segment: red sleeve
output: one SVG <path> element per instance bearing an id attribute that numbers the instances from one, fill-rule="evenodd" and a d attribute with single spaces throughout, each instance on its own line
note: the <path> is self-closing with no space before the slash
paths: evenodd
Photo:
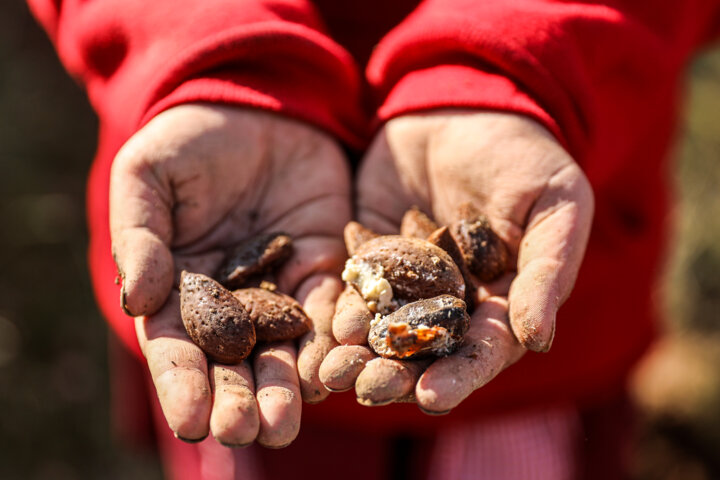
<path id="1" fill-rule="evenodd" d="M 367 75 L 380 104 L 377 120 L 382 121 L 409 112 L 449 106 L 484 108 L 522 113 L 541 121 L 579 158 L 593 142 L 604 141 L 603 134 L 617 131 L 612 124 L 628 110 L 654 111 L 643 100 L 662 88 L 669 96 L 691 53 L 702 42 L 711 38 L 718 23 L 718 2 L 714 0 L 667 0 L 659 2 L 610 1 L 604 2 L 565 2 L 541 0 L 491 0 L 479 2 L 474 0 L 426 0 L 401 24 L 382 40 L 374 52 L 367 69 Z M 610 105 L 623 106 L 614 110 Z"/>
<path id="2" fill-rule="evenodd" d="M 295 117 L 323 128 L 353 146 L 361 146 L 366 123 L 359 107 L 360 77 L 349 54 L 326 36 L 316 11 L 306 0 L 28 0 L 32 11 L 48 32 L 65 67 L 85 86 L 90 100 L 100 119 L 98 148 L 88 181 L 87 210 L 90 237 L 89 263 L 96 299 L 112 329 L 127 347 L 140 356 L 133 323 L 119 308 L 120 288 L 115 282 L 117 270 L 112 258 L 108 213 L 108 191 L 111 163 L 117 151 L 131 135 L 156 114 L 174 105 L 190 102 L 212 102 L 257 107 Z"/>
<path id="3" fill-rule="evenodd" d="M 66 68 L 85 85 L 89 97 L 103 124 L 115 133 L 127 136 L 160 111 L 176 104 L 201 101 L 253 106 L 275 111 L 307 121 L 327 130 L 354 146 L 360 144 L 363 124 L 358 114 L 359 78 L 351 57 L 323 33 L 323 28 L 311 4 L 305 0 L 92 0 L 29 0 L 30 7 L 50 35 Z"/>

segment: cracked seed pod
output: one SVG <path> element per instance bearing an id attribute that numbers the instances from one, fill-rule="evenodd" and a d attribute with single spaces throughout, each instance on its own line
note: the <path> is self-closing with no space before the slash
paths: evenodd
<path id="1" fill-rule="evenodd" d="M 491 282 L 507 271 L 508 251 L 504 243 L 492 229 L 489 220 L 483 214 L 469 219 L 465 218 L 451 225 L 451 233 L 463 253 L 463 258 L 469 270 L 482 282 Z"/>
<path id="2" fill-rule="evenodd" d="M 352 256 L 360 246 L 367 241 L 379 236 L 378 234 L 367 228 L 358 222 L 352 221 L 346 224 L 343 234 L 346 247 L 348 254 Z"/>
<path id="3" fill-rule="evenodd" d="M 379 316 L 372 322 L 367 342 L 377 354 L 385 358 L 408 359 L 416 359 L 432 355 L 445 356 L 454 352 L 462 343 L 469 326 L 470 319 L 463 301 L 450 295 L 443 295 L 432 298 L 425 299 L 410 303 L 383 317 Z"/>
<path id="4" fill-rule="evenodd" d="M 216 276 L 220 283 L 231 289 L 240 288 L 251 278 L 268 272 L 276 268 L 289 258 L 292 253 L 292 238 L 284 233 L 269 233 L 255 236 L 245 240 L 230 251 Z"/>
<path id="5" fill-rule="evenodd" d="M 250 316 L 241 303 L 226 289 L 216 281 L 202 274 L 195 274 L 183 271 L 181 275 L 180 288 L 180 300 L 181 316 L 186 330 L 192 341 L 200 347 L 212 360 L 227 364 L 237 364 L 249 355 L 256 342 L 255 330 Z"/>
<path id="6" fill-rule="evenodd" d="M 356 287 L 368 304 L 371 310 L 385 314 L 389 313 L 405 303 L 444 294 L 448 294 L 461 298 L 465 297 L 465 285 L 461 272 L 447 252 L 424 240 L 394 235 L 378 237 L 363 243 L 347 262 L 343 274 L 343 279 Z"/>
<path id="7" fill-rule="evenodd" d="M 438 228 L 438 225 L 416 206 L 406 211 L 401 221 L 400 232 L 401 236 L 425 239 L 434 231 Z"/>
<path id="8" fill-rule="evenodd" d="M 310 327 L 310 321 L 300 304 L 290 296 L 260 288 L 246 288 L 233 291 L 232 293 L 242 304 L 247 311 L 255 327 L 257 342 L 270 342 L 294 339 L 306 333 Z"/>
<path id="9" fill-rule="evenodd" d="M 427 241 L 445 250 L 450 256 L 458 267 L 464 280 L 466 289 L 464 300 L 468 311 L 472 311 L 474 308 L 476 292 L 477 292 L 470 273 L 463 256 L 462 252 L 450 232 L 448 228 L 444 226 L 439 228 L 427 237 Z"/>

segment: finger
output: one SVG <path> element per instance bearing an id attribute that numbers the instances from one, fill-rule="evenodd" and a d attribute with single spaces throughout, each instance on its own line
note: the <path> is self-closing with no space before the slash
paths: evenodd
<path id="1" fill-rule="evenodd" d="M 360 404 L 367 406 L 380 406 L 404 399 L 411 395 L 420 376 L 431 360 L 409 361 L 404 361 L 382 358 L 375 358 L 367 363 L 357 378 L 355 385 L 357 400 Z"/>
<path id="2" fill-rule="evenodd" d="M 271 448 L 281 448 L 290 444 L 296 437 L 299 431 L 302 404 L 296 367 L 296 355 L 295 348 L 288 342 L 267 345 L 257 351 L 253 365 L 257 389 L 256 395 L 259 413 L 260 429 L 257 440 L 261 445 Z"/>
<path id="3" fill-rule="evenodd" d="M 589 183 L 576 164 L 571 164 L 552 176 L 545 191 L 538 199 L 530 213 L 528 226 L 520 247 L 518 259 L 518 274 L 511 286 L 509 294 L 511 326 L 520 343 L 534 351 L 547 351 L 552 343 L 555 330 L 555 318 L 558 309 L 570 294 L 583 258 L 590 231 L 593 212 L 593 198 Z"/>
<path id="4" fill-rule="evenodd" d="M 507 318 L 507 301 L 499 297 L 493 297 L 478 306 L 471 320 L 471 326 L 460 349 L 452 355 L 436 360 L 420 377 L 415 390 L 417 404 L 425 413 L 438 415 L 447 413 L 475 390 L 486 384 L 505 368 L 519 359 L 525 351 L 512 334 Z"/>
<path id="5" fill-rule="evenodd" d="M 297 365 L 301 391 L 303 399 L 309 403 L 316 403 L 325 399 L 329 393 L 321 381 L 318 373 L 322 361 L 337 344 L 332 335 L 332 322 L 336 301 L 342 289 L 342 283 L 335 275 L 319 274 L 311 277 L 300 286 L 297 292 L 298 299 L 303 303 L 303 308 L 312 322 L 312 329 L 301 338 Z"/>
<path id="6" fill-rule="evenodd" d="M 214 396 L 213 408 L 210 418 L 210 430 L 217 441 L 226 446 L 238 447 L 248 445 L 254 441 L 259 432 L 259 415 L 254 393 L 255 391 L 252 371 L 248 362 L 244 361 L 238 365 L 231 365 L 212 364 L 210 377 Z"/>
<path id="7" fill-rule="evenodd" d="M 113 163 L 110 186 L 110 222 L 113 253 L 122 281 L 121 306 L 127 314 L 135 316 L 153 314 L 163 305 L 172 287 L 174 270 L 172 257 L 168 247 L 172 234 L 172 218 L 169 186 L 161 182 L 148 164 L 142 161 L 142 157 L 131 141 L 117 156 Z"/>
<path id="8" fill-rule="evenodd" d="M 356 345 L 342 345 L 334 348 L 327 355 L 320 366 L 319 371 L 319 379 L 328 391 L 345 391 L 350 389 L 354 386 L 358 376 L 364 368 L 366 363 L 377 356 L 366 346 Z"/>
<path id="9" fill-rule="evenodd" d="M 370 326 L 373 316 L 364 300 L 353 286 L 347 285 L 338 298 L 334 316 L 332 320 L 332 333 L 334 337 L 340 344 L 349 345 L 362 345 L 366 344 Z"/>
<path id="10" fill-rule="evenodd" d="M 212 398 L 208 377 L 207 361 L 203 352 L 188 338 L 179 318 L 180 307 L 178 294 L 174 292 L 164 307 L 154 316 L 136 318 L 136 329 L 140 345 L 146 358 L 152 379 L 155 385 L 160 405 L 170 428 L 178 438 L 188 441 L 198 441 L 206 437 L 208 432 Z"/>

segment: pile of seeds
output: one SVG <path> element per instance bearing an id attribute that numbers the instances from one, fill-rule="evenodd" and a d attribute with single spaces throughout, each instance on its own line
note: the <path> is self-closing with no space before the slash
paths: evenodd
<path id="1" fill-rule="evenodd" d="M 476 290 L 474 286 L 476 282 L 490 282 L 506 272 L 508 255 L 506 246 L 492 229 L 486 217 L 478 213 L 468 205 L 464 205 L 459 212 L 460 220 L 449 227 L 440 227 L 417 208 L 407 211 L 402 221 L 400 235 L 378 235 L 356 222 L 350 222 L 345 229 L 345 243 L 351 257 L 346 263 L 342 278 L 361 295 L 374 318 L 371 322 L 367 342 L 378 355 L 388 358 L 420 358 L 432 355 L 445 356 L 455 351 L 461 345 L 468 328 Z"/>

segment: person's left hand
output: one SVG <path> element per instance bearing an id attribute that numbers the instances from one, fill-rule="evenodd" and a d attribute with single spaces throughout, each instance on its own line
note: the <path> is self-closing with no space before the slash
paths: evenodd
<path id="1" fill-rule="evenodd" d="M 377 358 L 358 333 L 359 310 L 340 296 L 332 330 L 341 345 L 332 350 L 321 365 L 320 376 L 328 389 L 341 391 L 354 387 L 360 404 L 377 405 L 413 399 L 426 414 L 445 414 L 520 358 L 527 350 L 548 351 L 554 338 L 556 312 L 571 292 L 589 235 L 593 210 L 593 197 L 590 185 L 577 164 L 550 133 L 534 121 L 520 115 L 457 110 L 422 115 L 409 115 L 390 120 L 376 138 L 363 161 L 357 185 L 359 222 L 379 233 L 397 233 L 404 211 L 415 205 L 432 215 L 441 226 L 458 220 L 458 206 L 468 202 L 489 217 L 492 226 L 509 248 L 511 263 L 509 273 L 491 284 L 475 284 L 479 287 L 470 328 L 460 349 L 452 355 L 432 361 L 405 361 Z"/>

